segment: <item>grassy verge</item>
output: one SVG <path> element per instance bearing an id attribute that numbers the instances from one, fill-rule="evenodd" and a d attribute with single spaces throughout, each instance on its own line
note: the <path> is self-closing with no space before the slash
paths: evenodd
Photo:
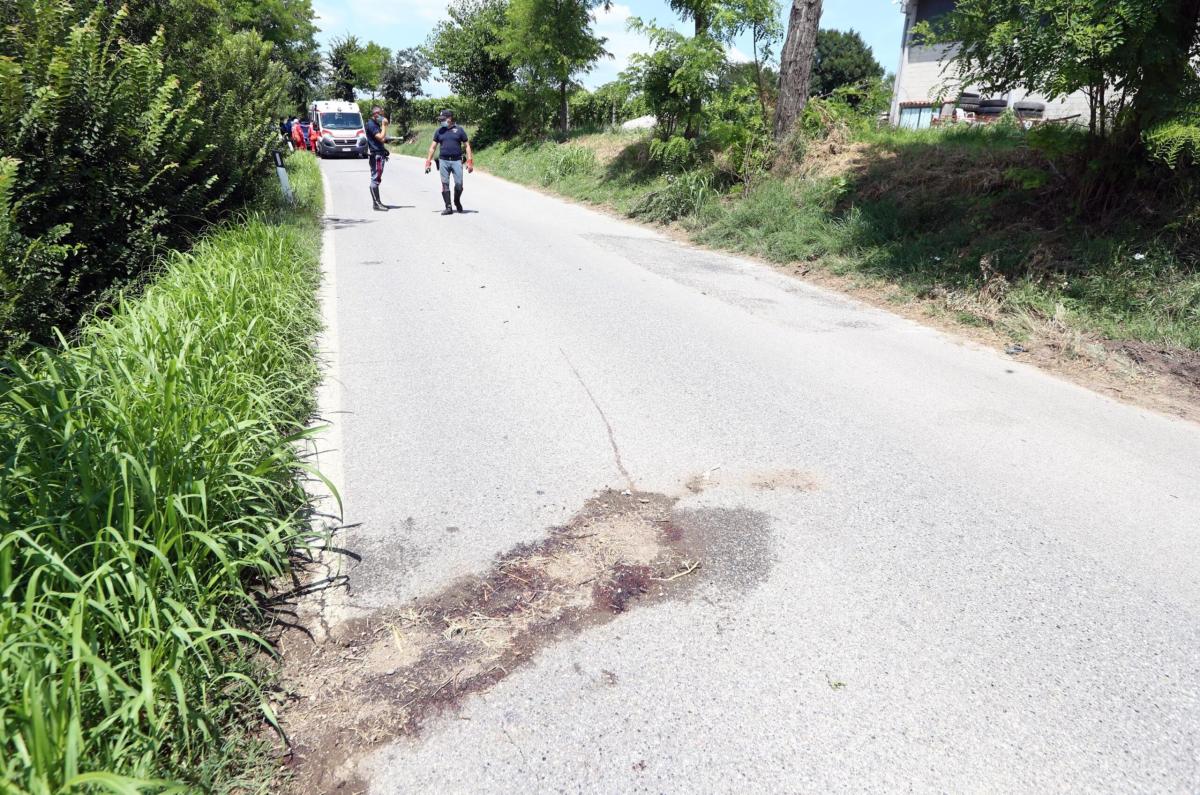
<path id="1" fill-rule="evenodd" d="M 301 468 L 292 440 L 304 432 L 318 378 L 313 341 L 318 328 L 320 174 L 312 156 L 296 154 L 288 163 L 301 206 L 290 209 L 277 200 L 210 235 L 189 253 L 172 256 L 142 294 L 117 303 L 108 317 L 87 321 L 78 340 L 0 368 L 0 771 L 8 792 L 207 790 L 234 787 L 252 760 L 235 742 L 239 732 L 272 718 L 256 682 L 264 584 L 283 572 L 306 527 Z"/>
<path id="2" fill-rule="evenodd" d="M 583 135 L 563 144 L 499 144 L 477 154 L 477 164 L 493 174 L 612 208 L 640 219 L 675 222 L 698 242 L 783 263 L 799 263 L 886 287 L 902 300 L 936 299 L 952 318 L 969 325 L 990 325 L 1019 341 L 1049 325 L 1115 341 L 1130 340 L 1192 351 L 1200 350 L 1200 251 L 1191 197 L 1181 180 L 1128 187 L 1125 205 L 1137 211 L 1109 213 L 1104 219 L 1084 221 L 1060 155 L 1077 143 L 1067 131 L 1031 137 L 1017 127 L 916 131 L 884 130 L 800 141 L 790 166 L 724 192 L 703 168 L 673 174 L 651 162 L 646 138 L 627 134 Z"/>

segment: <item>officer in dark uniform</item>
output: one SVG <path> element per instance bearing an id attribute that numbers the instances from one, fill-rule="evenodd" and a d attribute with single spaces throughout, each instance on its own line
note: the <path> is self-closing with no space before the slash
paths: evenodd
<path id="1" fill-rule="evenodd" d="M 439 171 L 442 187 L 442 197 L 446 206 L 441 215 L 452 215 L 456 208 L 459 213 L 464 212 L 461 202 L 461 197 L 463 190 L 463 164 L 465 147 L 466 172 L 473 172 L 473 153 L 466 131 L 455 124 L 452 110 L 446 109 L 439 114 L 441 125 L 435 132 L 425 163 L 425 172 L 429 174 L 435 150 L 440 146 L 439 161 Z M 454 199 L 454 208 L 451 205 L 450 178 L 452 174 L 455 178 Z"/>
<path id="2" fill-rule="evenodd" d="M 373 209 L 377 211 L 387 211 L 388 207 L 380 199 L 379 189 L 385 164 L 390 154 L 386 146 L 388 121 L 383 116 L 383 111 L 381 107 L 376 106 L 372 108 L 372 114 L 365 126 L 369 159 L 370 173 L 370 191 L 373 202 Z"/>

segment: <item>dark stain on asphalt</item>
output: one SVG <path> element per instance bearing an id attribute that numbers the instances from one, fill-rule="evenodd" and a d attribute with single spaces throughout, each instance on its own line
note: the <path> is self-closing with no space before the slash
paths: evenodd
<path id="1" fill-rule="evenodd" d="M 543 541 L 521 545 L 498 557 L 488 570 L 465 578 L 402 609 L 384 609 L 332 628 L 329 642 L 317 644 L 295 633 L 283 638 L 285 668 L 282 719 L 292 741 L 293 792 L 340 791 L 356 783 L 356 761 L 372 749 L 402 737 L 418 735 L 430 718 L 455 709 L 469 696 L 486 690 L 535 658 L 542 648 L 614 620 L 641 605 L 687 596 L 698 587 L 742 594 L 767 578 L 773 561 L 769 516 L 753 510 L 716 508 L 677 510 L 677 498 L 628 490 L 603 492 L 589 500 L 569 524 L 552 529 Z M 601 681 L 616 686 L 616 675 L 604 670 Z"/>
<path id="2" fill-rule="evenodd" d="M 677 511 L 673 517 L 681 542 L 691 556 L 706 561 L 703 581 L 719 589 L 728 589 L 740 594 L 749 591 L 767 580 L 777 559 L 774 547 L 771 518 L 763 512 L 742 508 L 702 508 Z"/>

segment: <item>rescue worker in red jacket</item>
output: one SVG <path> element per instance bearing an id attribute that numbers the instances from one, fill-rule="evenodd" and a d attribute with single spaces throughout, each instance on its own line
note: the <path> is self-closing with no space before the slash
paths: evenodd
<path id="1" fill-rule="evenodd" d="M 304 149 L 306 150 L 310 148 L 310 142 L 309 140 L 312 128 L 312 124 L 306 116 L 298 122 L 294 124 L 292 135 L 293 142 L 297 149 Z"/>

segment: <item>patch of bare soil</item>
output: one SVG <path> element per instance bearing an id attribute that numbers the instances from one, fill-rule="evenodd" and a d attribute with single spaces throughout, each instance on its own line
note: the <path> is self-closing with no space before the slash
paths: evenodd
<path id="1" fill-rule="evenodd" d="M 705 554 L 702 533 L 689 545 L 689 533 L 670 520 L 675 499 L 656 494 L 607 491 L 592 499 L 568 526 L 556 529 L 543 542 L 513 549 L 480 575 L 470 576 L 402 610 L 383 611 L 332 627 L 324 644 L 296 631 L 282 638 L 286 703 L 280 716 L 292 746 L 290 790 L 297 793 L 363 791 L 355 771 L 359 760 L 373 749 L 400 736 L 417 734 L 428 717 L 455 706 L 472 693 L 486 690 L 531 659 L 542 646 L 609 620 L 640 603 L 662 600 L 689 588 Z"/>
<path id="2" fill-rule="evenodd" d="M 1109 340 L 1104 342 L 1107 350 L 1126 357 L 1138 365 L 1153 372 L 1170 376 L 1200 393 L 1200 352 L 1133 341 L 1115 341 Z"/>

